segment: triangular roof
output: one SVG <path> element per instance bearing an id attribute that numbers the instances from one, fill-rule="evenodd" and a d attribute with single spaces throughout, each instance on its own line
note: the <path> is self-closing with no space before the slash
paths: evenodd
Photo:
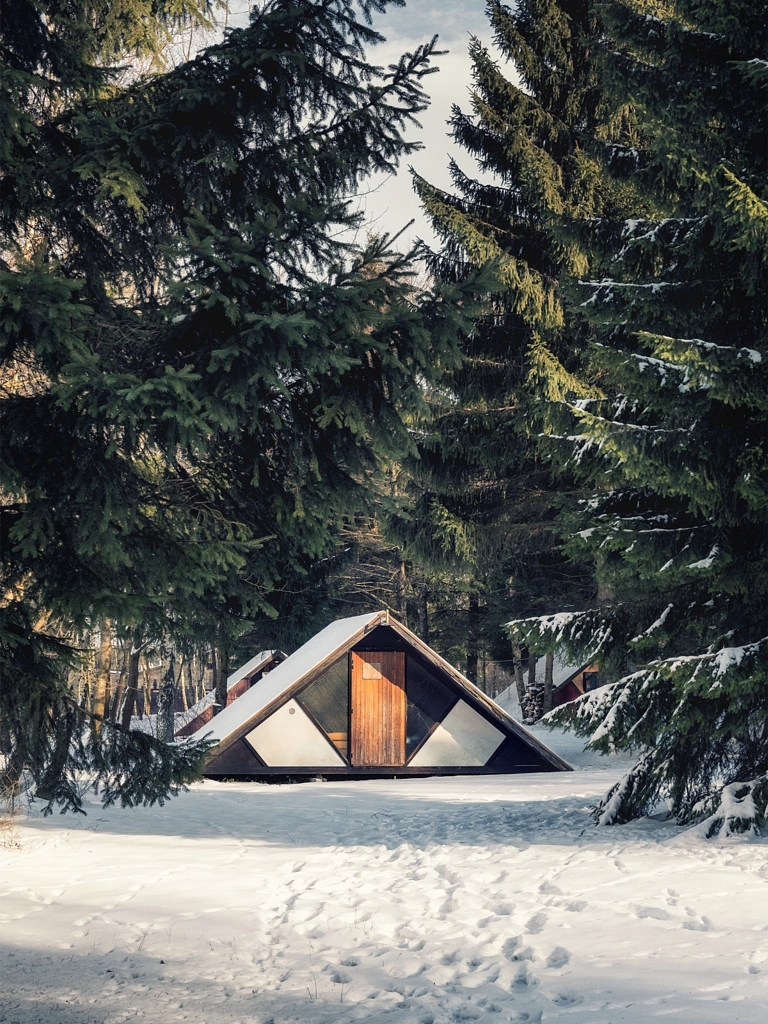
<path id="1" fill-rule="evenodd" d="M 322 669 L 329 666 L 363 639 L 366 634 L 378 626 L 387 625 L 415 648 L 426 660 L 438 666 L 472 701 L 503 726 L 506 732 L 517 736 L 537 751 L 543 759 L 559 770 L 572 770 L 569 765 L 413 633 L 386 612 L 376 612 L 334 621 L 313 637 L 238 699 L 220 712 L 201 735 L 219 741 L 211 754 L 215 755 L 236 738 L 243 736 L 287 700 Z"/>

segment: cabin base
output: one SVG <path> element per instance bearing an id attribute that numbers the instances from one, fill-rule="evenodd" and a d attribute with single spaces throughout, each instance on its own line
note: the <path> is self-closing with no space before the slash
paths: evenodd
<path id="1" fill-rule="evenodd" d="M 359 781 L 367 779 L 396 779 L 480 775 L 511 775 L 549 772 L 554 769 L 531 764 L 504 768 L 490 768 L 486 766 L 471 767 L 421 768 L 406 768 L 378 767 L 336 770 L 332 769 L 316 769 L 309 772 L 305 769 L 299 768 L 293 770 L 284 768 L 270 770 L 265 768 L 256 773 L 241 773 L 229 771 L 205 772 L 205 778 L 214 781 L 231 781 L 282 784 L 318 781 Z"/>

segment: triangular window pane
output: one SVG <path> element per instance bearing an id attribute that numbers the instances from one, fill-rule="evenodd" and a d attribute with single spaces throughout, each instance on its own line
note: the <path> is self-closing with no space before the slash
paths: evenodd
<path id="1" fill-rule="evenodd" d="M 406 671 L 407 716 L 406 735 L 406 756 L 409 757 L 425 738 L 434 724 L 441 720 L 457 699 L 456 694 L 415 658 L 408 656 Z"/>
<path id="2" fill-rule="evenodd" d="M 348 740 L 349 700 L 348 657 L 345 655 L 326 670 L 312 683 L 298 695 L 297 700 L 310 714 L 326 733 L 342 755 L 347 757 Z"/>

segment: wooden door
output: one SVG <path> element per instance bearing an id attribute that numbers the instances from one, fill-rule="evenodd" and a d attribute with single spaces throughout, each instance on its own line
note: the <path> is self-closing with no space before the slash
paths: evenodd
<path id="1" fill-rule="evenodd" d="M 405 652 L 352 652 L 350 725 L 351 723 L 351 764 L 359 766 L 403 766 L 405 759 L 406 701 L 405 688 Z"/>

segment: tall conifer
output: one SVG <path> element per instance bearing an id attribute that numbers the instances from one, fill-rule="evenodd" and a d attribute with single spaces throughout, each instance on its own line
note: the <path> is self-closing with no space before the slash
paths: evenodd
<path id="1" fill-rule="evenodd" d="M 619 103 L 634 104 L 642 143 L 634 149 L 618 144 L 604 154 L 618 185 L 629 180 L 645 197 L 630 219 L 600 216 L 576 226 L 589 268 L 575 287 L 574 307 L 593 322 L 592 366 L 605 383 L 606 399 L 560 405 L 551 445 L 595 490 L 572 526 L 571 549 L 580 560 L 588 551 L 595 565 L 603 606 L 542 621 L 535 629 L 583 655 L 611 656 L 624 670 L 618 682 L 588 695 L 559 714 L 603 749 L 639 749 L 638 764 L 597 809 L 600 822 L 620 822 L 650 811 L 663 799 L 680 822 L 707 819 L 706 831 L 755 829 L 766 821 L 768 801 L 768 540 L 766 454 L 768 403 L 768 109 L 768 7 L 757 0 L 676 0 L 664 4 L 613 2 L 599 5 L 604 31 L 599 75 Z"/>
<path id="2" fill-rule="evenodd" d="M 417 147 L 403 136 L 427 101 L 421 83 L 430 68 L 433 40 L 385 71 L 368 63 L 365 49 L 381 39 L 369 22 L 390 0 L 272 0 L 255 6 L 249 24 L 166 74 L 124 73 L 134 53 L 151 52 L 180 19 L 206 16 L 208 0 L 61 3 L 20 0 L 0 22 L 3 57 L 0 87 L 0 359 L 3 444 L 0 459 L 3 578 L 0 690 L 3 752 L 16 773 L 25 765 L 46 800 L 79 807 L 78 770 L 93 770 L 107 800 L 159 799 L 198 770 L 204 747 L 171 747 L 108 723 L 89 733 L 82 728 L 85 711 L 66 688 L 63 663 L 74 656 L 71 640 L 100 616 L 151 635 L 202 630 L 223 644 L 232 621 L 272 613 L 269 595 L 326 555 L 345 513 L 372 500 L 385 458 L 400 458 L 410 443 L 403 416 L 423 403 L 423 384 L 453 361 L 464 314 L 447 291 L 414 294 L 412 257 L 393 254 L 383 239 L 360 251 L 344 240 L 358 221 L 348 198 L 373 170 L 390 170 Z"/>
<path id="3" fill-rule="evenodd" d="M 477 37 L 470 44 L 474 83 L 468 112 L 454 106 L 451 124 L 453 138 L 476 160 L 483 177 L 477 180 L 452 161 L 453 192 L 442 191 L 416 175 L 415 186 L 443 246 L 432 265 L 442 279 L 457 280 L 492 259 L 498 267 L 497 285 L 466 346 L 463 364 L 431 398 L 433 419 L 420 444 L 421 459 L 413 469 L 416 508 L 410 521 L 396 524 L 404 543 L 427 559 L 453 561 L 463 572 L 462 584 L 469 596 L 462 632 L 485 631 L 485 643 L 500 648 L 501 625 L 508 617 L 556 607 L 577 608 L 590 579 L 576 563 L 566 563 L 556 546 L 555 517 L 572 482 L 564 474 L 556 483 L 535 442 L 541 398 L 583 397 L 593 392 L 578 374 L 583 318 L 565 318 L 557 277 L 579 254 L 552 230 L 555 220 L 565 215 L 592 215 L 604 206 L 617 207 L 622 197 L 607 191 L 589 145 L 614 116 L 595 77 L 590 47 L 594 17 L 586 0 L 524 0 L 512 7 L 493 0 L 486 5 L 496 45 L 516 74 L 507 75 Z M 473 596 L 483 609 L 482 624 L 472 622 Z"/>

